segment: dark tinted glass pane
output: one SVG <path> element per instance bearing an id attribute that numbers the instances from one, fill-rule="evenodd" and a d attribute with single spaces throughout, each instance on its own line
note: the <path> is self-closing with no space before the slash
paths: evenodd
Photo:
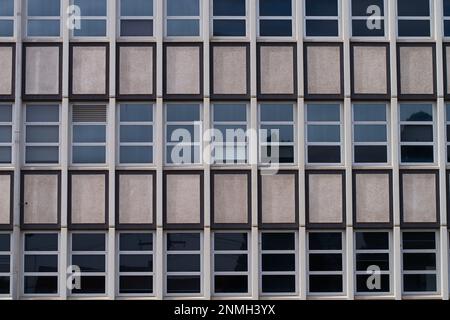
<path id="1" fill-rule="evenodd" d="M 429 125 L 402 125 L 401 128 L 401 141 L 404 142 L 432 142 L 433 140 L 433 126 Z"/>
<path id="2" fill-rule="evenodd" d="M 294 161 L 294 147 L 292 146 L 286 146 L 272 147 L 268 146 L 270 147 L 262 147 L 261 150 L 261 160 L 264 164 L 269 162 L 274 163 L 293 163 Z"/>
<path id="3" fill-rule="evenodd" d="M 361 275 L 357 275 L 356 278 L 356 288 L 357 292 L 364 293 L 370 293 L 389 292 L 390 290 L 389 275 L 383 275 L 385 274 L 380 275 L 380 287 L 378 288 L 377 289 L 374 285 L 374 280 L 368 278 L 372 276 L 373 275 L 367 275 L 363 274 Z M 370 286 L 368 286 L 368 280 Z"/>
<path id="4" fill-rule="evenodd" d="M 430 35 L 430 21 L 428 20 L 423 21 L 417 20 L 399 20 L 398 23 L 398 35 L 404 37 L 429 37 Z"/>
<path id="5" fill-rule="evenodd" d="M 429 16 L 430 14 L 430 5 L 429 0 L 397 0 L 398 7 L 397 8 L 399 17 L 400 16 Z"/>
<path id="6" fill-rule="evenodd" d="M 120 30 L 121 36 L 153 36 L 153 20 L 121 20 L 120 25 Z"/>
<path id="7" fill-rule="evenodd" d="M 342 249 L 342 242 L 341 233 L 309 233 L 309 250 L 338 250 Z"/>
<path id="8" fill-rule="evenodd" d="M 342 292 L 343 290 L 342 275 L 309 275 L 309 291 L 313 293 L 328 292 L 332 293 L 333 292 Z"/>
<path id="9" fill-rule="evenodd" d="M 307 128 L 308 142 L 340 142 L 340 125 L 315 125 L 309 124 Z"/>
<path id="10" fill-rule="evenodd" d="M 120 276 L 119 283 L 119 292 L 122 294 L 148 294 L 153 292 L 153 276 Z"/>
<path id="11" fill-rule="evenodd" d="M 44 19 L 37 20 L 33 20 L 29 19 L 27 25 L 27 35 L 31 37 L 38 37 L 42 36 L 43 37 L 47 36 L 51 37 L 55 37 L 60 35 L 60 21 L 58 20 L 42 20 Z"/>
<path id="12" fill-rule="evenodd" d="M 407 162 L 416 163 L 432 163 L 434 160 L 433 150 L 433 146 L 402 146 L 401 149 L 401 161 L 407 163 Z"/>
<path id="13" fill-rule="evenodd" d="M 261 141 L 264 142 L 293 142 L 294 140 L 294 129 L 292 125 L 261 125 L 261 137 L 266 141 Z"/>
<path id="14" fill-rule="evenodd" d="M 342 271 L 342 254 L 333 254 L 329 253 L 327 254 L 309 254 L 309 271 Z"/>
<path id="15" fill-rule="evenodd" d="M 172 251 L 185 251 L 200 250 L 200 233 L 168 233 L 167 236 L 167 250 Z"/>
<path id="16" fill-rule="evenodd" d="M 126 234 L 120 234 L 120 243 L 119 247 L 121 251 L 151 251 L 153 248 L 153 235 L 149 233 L 128 233 Z"/>
<path id="17" fill-rule="evenodd" d="M 167 272 L 198 272 L 201 270 L 200 261 L 200 254 L 185 254 L 181 255 L 169 254 L 167 257 Z"/>
<path id="18" fill-rule="evenodd" d="M 444 23 L 444 36 L 448 37 L 449 35 L 450 37 L 450 20 L 445 20 Z"/>
<path id="19" fill-rule="evenodd" d="M 107 7 L 107 0 L 74 0 L 74 4 L 79 6 L 84 16 L 102 16 L 106 15 Z"/>
<path id="20" fill-rule="evenodd" d="M 387 142 L 387 130 L 386 125 L 354 125 L 354 142 Z"/>
<path id="21" fill-rule="evenodd" d="M 221 275 L 221 276 L 214 276 L 215 281 L 214 285 L 215 287 L 215 293 L 244 293 L 248 292 L 248 279 L 246 275 L 238 276 L 226 276 Z"/>
<path id="22" fill-rule="evenodd" d="M 262 275 L 262 292 L 267 293 L 291 293 L 295 292 L 296 283 L 295 285 L 296 280 L 295 275 Z"/>
<path id="23" fill-rule="evenodd" d="M 120 14 L 123 16 L 149 16 L 153 15 L 153 0 L 131 0 L 133 1 L 125 0 L 121 0 L 120 5 Z"/>
<path id="24" fill-rule="evenodd" d="M 341 163 L 340 146 L 308 146 L 308 163 Z"/>
<path id="25" fill-rule="evenodd" d="M 436 253 L 403 253 L 403 270 L 436 270 Z"/>
<path id="26" fill-rule="evenodd" d="M 450 146 L 448 146 L 447 149 L 447 162 L 450 162 Z"/>
<path id="27" fill-rule="evenodd" d="M 72 292 L 74 294 L 105 294 L 106 280 L 105 276 L 82 276 L 80 280 L 81 280 L 81 288 L 79 289 L 73 289 Z"/>
<path id="28" fill-rule="evenodd" d="M 73 125 L 73 142 L 82 143 L 106 142 L 106 125 Z"/>
<path id="29" fill-rule="evenodd" d="M 295 250 L 295 233 L 263 233 L 261 237 L 262 245 L 262 250 Z"/>
<path id="30" fill-rule="evenodd" d="M 27 105 L 26 110 L 26 122 L 59 122 L 59 105 Z"/>
<path id="31" fill-rule="evenodd" d="M 11 163 L 11 147 L 0 147 L 0 163 Z"/>
<path id="32" fill-rule="evenodd" d="M 12 142 L 12 127 L 9 125 L 5 126 L 0 126 L 0 143 L 8 143 Z"/>
<path id="33" fill-rule="evenodd" d="M 435 233 L 431 232 L 403 232 L 402 237 L 403 249 L 436 249 L 436 244 Z"/>
<path id="34" fill-rule="evenodd" d="M 262 271 L 295 271 L 295 263 L 296 263 L 294 254 L 262 254 Z"/>
<path id="35" fill-rule="evenodd" d="M 214 249 L 218 251 L 231 250 L 247 250 L 247 233 L 215 233 L 214 238 Z"/>
<path id="36" fill-rule="evenodd" d="M 199 36 L 199 20 L 197 19 L 168 19 L 167 22 L 167 35 L 170 36 Z"/>
<path id="37" fill-rule="evenodd" d="M 10 256 L 8 255 L 0 255 L 0 273 L 9 273 L 10 271 Z"/>
<path id="38" fill-rule="evenodd" d="M 213 3 L 213 15 L 216 16 L 245 16 L 245 0 L 214 0 Z"/>
<path id="39" fill-rule="evenodd" d="M 167 121 L 199 121 L 200 119 L 200 109 L 198 104 L 185 104 L 181 105 L 168 105 L 167 108 Z"/>
<path id="40" fill-rule="evenodd" d="M 58 277 L 54 276 L 24 276 L 24 290 L 25 294 L 56 294 L 58 291 Z"/>
<path id="41" fill-rule="evenodd" d="M 355 163 L 385 163 L 388 161 L 387 156 L 387 146 L 355 146 L 354 150 L 355 154 Z"/>
<path id="42" fill-rule="evenodd" d="M 352 0 L 351 4 L 352 10 L 352 15 L 355 16 L 369 16 L 373 15 L 371 10 L 370 13 L 367 12 L 369 7 L 374 5 L 381 9 L 381 15 L 384 15 L 384 1 L 382 0 Z M 314 0 L 309 0 L 312 1 Z"/>
<path id="43" fill-rule="evenodd" d="M 444 16 L 450 16 L 450 0 L 443 0 L 443 8 Z"/>
<path id="44" fill-rule="evenodd" d="M 25 251 L 58 251 L 58 234 L 25 234 Z"/>
<path id="45" fill-rule="evenodd" d="M 0 276 L 0 294 L 9 294 L 10 292 L 10 277 Z"/>
<path id="46" fill-rule="evenodd" d="M 123 142 L 153 142 L 153 126 L 145 125 L 120 125 L 120 141 Z"/>
<path id="47" fill-rule="evenodd" d="M 105 251 L 105 234 L 96 234 L 92 233 L 80 234 L 76 233 L 72 235 L 72 251 Z"/>
<path id="48" fill-rule="evenodd" d="M 389 249 L 389 234 L 386 232 L 357 232 L 355 235 L 356 246 L 356 250 L 378 250 Z"/>
<path id="49" fill-rule="evenodd" d="M 336 104 L 307 104 L 307 121 L 340 121 L 340 106 Z"/>
<path id="50" fill-rule="evenodd" d="M 153 272 L 153 255 L 139 255 L 135 254 L 131 255 L 127 254 L 128 255 L 120 255 L 120 272 Z"/>
<path id="51" fill-rule="evenodd" d="M 433 109 L 431 104 L 401 104 L 400 107 L 400 121 L 433 121 Z"/>
<path id="52" fill-rule="evenodd" d="M 167 160 L 166 158 L 167 163 L 185 164 L 186 163 L 199 163 L 200 161 L 200 151 L 198 147 L 189 147 L 175 148 L 171 146 L 168 146 L 167 149 Z"/>
<path id="53" fill-rule="evenodd" d="M 14 14 L 14 0 L 1 0 L 0 3 L 0 16 L 13 16 Z"/>
<path id="54" fill-rule="evenodd" d="M 79 29 L 74 29 L 74 36 L 106 36 L 106 20 L 81 20 L 81 28 Z"/>
<path id="55" fill-rule="evenodd" d="M 352 23 L 352 35 L 356 37 L 382 37 L 385 35 L 384 20 L 379 21 L 380 25 L 380 28 L 368 28 L 367 24 L 367 20 L 353 20 Z M 372 22 L 368 22 L 370 23 L 368 24 L 372 26 Z"/>
<path id="56" fill-rule="evenodd" d="M 0 122 L 11 122 L 12 120 L 12 107 L 9 105 L 0 105 Z"/>
<path id="57" fill-rule="evenodd" d="M 306 0 L 305 4 L 306 8 L 306 16 L 337 16 L 338 14 L 338 0 Z"/>
<path id="58" fill-rule="evenodd" d="M 291 16 L 292 14 L 292 7 L 291 0 L 260 0 L 259 3 L 259 15 L 262 16 Z"/>
<path id="59" fill-rule="evenodd" d="M 213 35 L 216 36 L 245 36 L 246 34 L 246 24 L 245 20 L 222 20 L 224 19 L 219 20 L 215 19 L 213 22 Z"/>
<path id="60" fill-rule="evenodd" d="M 248 258 L 247 254 L 214 254 L 214 270 L 217 272 L 229 272 L 248 271 Z"/>
<path id="61" fill-rule="evenodd" d="M 405 292 L 433 292 L 437 290 L 437 280 L 435 274 L 407 274 L 403 276 L 403 287 Z"/>
<path id="62" fill-rule="evenodd" d="M 73 149 L 73 163 L 85 164 L 90 163 L 105 163 L 106 159 L 106 148 L 101 146 L 88 146 L 78 147 L 74 146 Z"/>
<path id="63" fill-rule="evenodd" d="M 380 268 L 380 270 L 389 270 L 389 254 L 387 253 L 360 253 L 356 254 L 356 270 L 360 271 L 364 271 L 368 270 L 368 268 L 372 266 L 376 266 Z"/>
<path id="64" fill-rule="evenodd" d="M 25 160 L 27 164 L 30 163 L 42 164 L 43 163 L 58 163 L 59 154 L 59 150 L 58 147 L 27 147 L 26 150 L 26 155 Z"/>
<path id="65" fill-rule="evenodd" d="M 198 16 L 200 11 L 199 8 L 199 0 L 167 0 L 167 14 L 170 16 Z"/>
<path id="66" fill-rule="evenodd" d="M 215 104 L 213 112 L 214 114 L 214 121 L 238 121 L 243 122 L 247 120 L 246 108 L 246 104 Z"/>
<path id="67" fill-rule="evenodd" d="M 354 121 L 386 121 L 386 105 L 382 104 L 353 104 L 353 115 Z"/>
<path id="68" fill-rule="evenodd" d="M 339 34 L 339 25 L 338 20 L 307 20 L 306 23 L 306 35 L 312 37 L 316 37 L 314 36 L 321 37 L 319 36 L 328 37 L 337 37 Z"/>
<path id="69" fill-rule="evenodd" d="M 24 272 L 58 272 L 58 255 L 25 255 L 24 260 Z"/>
<path id="70" fill-rule="evenodd" d="M 27 3 L 27 8 L 28 16 L 59 16 L 60 14 L 60 0 L 28 0 Z"/>
<path id="71" fill-rule="evenodd" d="M 81 271 L 84 272 L 103 272 L 106 270 L 105 263 L 106 265 L 105 259 L 105 255 L 72 255 L 72 265 L 76 265 L 76 266 L 80 267 Z"/>
<path id="72" fill-rule="evenodd" d="M 12 37 L 14 34 L 14 21 L 12 20 L 0 20 L 0 37 Z"/>
<path id="73" fill-rule="evenodd" d="M 261 116 L 260 114 L 261 121 L 294 121 L 293 116 L 293 105 L 287 104 L 260 104 L 260 110 Z"/>
<path id="74" fill-rule="evenodd" d="M 450 142 L 450 125 L 447 125 L 446 128 L 447 138 L 447 142 Z"/>
<path id="75" fill-rule="evenodd" d="M 3 251 L 10 251 L 10 235 L 8 234 L 0 234 L 0 252 Z"/>
<path id="76" fill-rule="evenodd" d="M 167 291 L 170 295 L 170 293 L 200 293 L 200 276 L 167 276 Z"/>
<path id="77" fill-rule="evenodd" d="M 120 121 L 125 122 L 150 121 L 154 120 L 153 119 L 153 110 L 152 105 L 140 104 L 120 104 Z"/>
<path id="78" fill-rule="evenodd" d="M 153 148 L 149 146 L 150 147 L 130 146 L 120 146 L 120 162 L 123 163 L 136 164 L 149 163 L 153 163 Z"/>
<path id="79" fill-rule="evenodd" d="M 292 21 L 290 20 L 260 20 L 260 36 L 271 36 L 288 37 L 292 36 Z"/>

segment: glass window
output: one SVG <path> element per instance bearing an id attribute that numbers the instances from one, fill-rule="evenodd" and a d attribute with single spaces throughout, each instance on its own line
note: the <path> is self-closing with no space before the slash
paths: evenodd
<path id="1" fill-rule="evenodd" d="M 153 0 L 120 0 L 120 37 L 149 37 L 153 36 L 153 23 L 154 19 L 153 6 Z"/>
<path id="2" fill-rule="evenodd" d="M 213 125 L 214 129 L 213 154 L 214 163 L 219 164 L 226 164 L 247 163 L 247 104 L 213 104 Z"/>
<path id="3" fill-rule="evenodd" d="M 153 233 L 119 233 L 119 295 L 151 295 L 153 292 L 153 282 L 154 270 L 153 263 L 154 259 L 153 250 Z"/>
<path id="4" fill-rule="evenodd" d="M 450 104 L 447 104 L 446 107 L 446 136 L 447 154 L 447 162 L 450 162 Z M 0 149 L 1 150 L 1 147 Z M 0 153 L 1 155 L 1 152 Z"/>
<path id="5" fill-rule="evenodd" d="M 306 109 L 306 117 L 307 163 L 322 164 L 339 164 L 342 160 L 341 154 L 342 136 L 341 106 L 338 104 L 307 104 Z"/>
<path id="6" fill-rule="evenodd" d="M 259 123 L 260 162 L 264 164 L 273 163 L 295 163 L 295 133 L 294 110 L 293 104 L 268 104 L 260 104 L 259 109 Z"/>
<path id="7" fill-rule="evenodd" d="M 437 261 L 438 261 L 436 232 L 408 232 L 402 232 L 402 263 L 403 285 L 403 292 L 406 294 L 438 293 L 438 280 Z"/>
<path id="8" fill-rule="evenodd" d="M 200 0 L 165 0 L 166 10 L 166 36 L 178 36 L 182 37 L 191 36 L 200 36 L 200 14 L 201 10 L 200 5 Z"/>
<path id="9" fill-rule="evenodd" d="M 363 164 L 388 163 L 388 133 L 387 112 L 387 108 L 385 104 L 353 104 L 353 139 L 354 163 L 359 164 Z"/>
<path id="10" fill-rule="evenodd" d="M 258 35 L 261 37 L 293 37 L 293 5 L 292 0 L 258 0 Z"/>
<path id="11" fill-rule="evenodd" d="M 58 291 L 59 241 L 59 235 L 56 233 L 26 233 L 24 236 L 24 250 L 23 273 L 24 279 L 23 286 L 25 295 L 57 295 L 59 290 Z"/>
<path id="12" fill-rule="evenodd" d="M 106 163 L 106 106 L 102 105 L 74 105 L 72 109 L 72 164 L 102 164 Z"/>
<path id="13" fill-rule="evenodd" d="M 351 3 L 352 25 L 352 37 L 385 37 L 385 15 L 384 0 L 352 0 Z"/>
<path id="14" fill-rule="evenodd" d="M 397 0 L 398 37 L 431 37 L 431 0 Z"/>
<path id="15" fill-rule="evenodd" d="M 297 243 L 296 232 L 261 232 L 261 277 L 260 279 L 261 293 L 268 295 L 288 295 L 297 293 L 297 278 L 296 274 L 297 268 L 297 256 L 296 258 Z"/>
<path id="16" fill-rule="evenodd" d="M 246 0 L 213 0 L 212 5 L 212 22 L 213 36 L 240 37 L 246 37 Z"/>
<path id="17" fill-rule="evenodd" d="M 343 240 L 343 236 L 342 232 L 311 232 L 308 236 L 308 292 L 311 294 L 335 294 L 344 293 L 344 273 Z"/>
<path id="18" fill-rule="evenodd" d="M 59 138 L 60 110 L 59 105 L 36 105 L 31 104 L 26 105 L 25 120 L 25 164 L 55 164 L 59 163 Z"/>
<path id="19" fill-rule="evenodd" d="M 229 233 L 219 232 L 214 233 L 213 249 L 214 293 L 217 295 L 222 295 L 233 294 L 244 295 L 249 293 L 249 252 L 248 233 L 244 232 Z"/>
<path id="20" fill-rule="evenodd" d="M 0 233 L 0 297 L 4 295 L 6 296 L 11 294 L 11 278 L 12 274 L 11 265 L 11 257 L 12 253 L 11 246 L 11 235 L 7 233 Z"/>
<path id="21" fill-rule="evenodd" d="M 340 4 L 339 0 L 305 0 L 305 31 L 306 37 L 338 37 L 340 33 L 339 31 L 340 27 L 339 24 L 340 16 Z"/>
<path id="22" fill-rule="evenodd" d="M 80 287 L 71 289 L 71 295 L 104 295 L 106 292 L 107 251 L 106 244 L 106 233 L 73 233 L 71 236 L 71 260 L 70 265 L 79 267 L 80 273 Z"/>
<path id="23" fill-rule="evenodd" d="M 105 37 L 107 34 L 107 0 L 72 0 L 73 5 L 75 5 L 79 7 L 81 13 L 80 20 L 80 28 L 74 28 L 73 32 L 73 36 L 78 37 Z"/>
<path id="24" fill-rule="evenodd" d="M 12 113 L 13 107 L 9 104 L 0 104 L 0 164 L 11 164 L 12 160 L 12 153 L 13 129 L 12 131 L 13 124 Z"/>
<path id="25" fill-rule="evenodd" d="M 27 0 L 27 37 L 60 37 L 61 11 L 61 4 L 60 0 Z"/>
<path id="26" fill-rule="evenodd" d="M 201 109 L 199 104 L 166 104 L 166 163 L 171 164 L 197 164 L 201 162 L 201 117 L 200 113 Z"/>
<path id="27" fill-rule="evenodd" d="M 166 249 L 165 256 L 166 278 L 165 286 L 167 295 L 199 295 L 202 291 L 202 240 L 201 233 L 197 232 L 190 233 L 166 233 Z"/>
<path id="28" fill-rule="evenodd" d="M 443 0 L 443 7 L 444 25 L 444 30 L 443 30 L 445 38 L 450 36 L 450 0 Z"/>
<path id="29" fill-rule="evenodd" d="M 119 109 L 119 144 L 119 160 L 121 164 L 149 164 L 153 162 L 153 104 L 120 104 Z"/>
<path id="30" fill-rule="evenodd" d="M 365 295 L 389 293 L 391 292 L 390 280 L 390 239 L 389 232 L 375 231 L 377 232 L 355 232 L 355 261 L 356 293 Z"/>
<path id="31" fill-rule="evenodd" d="M 0 0 L 0 37 L 13 37 L 14 35 L 14 20 L 15 16 L 14 7 L 14 0 Z"/>
<path id="32" fill-rule="evenodd" d="M 401 163 L 434 163 L 434 109 L 432 104 L 405 104 L 400 104 L 400 137 L 401 159 Z"/>

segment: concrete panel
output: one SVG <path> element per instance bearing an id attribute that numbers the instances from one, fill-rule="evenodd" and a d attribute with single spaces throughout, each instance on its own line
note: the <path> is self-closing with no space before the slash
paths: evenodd
<path id="1" fill-rule="evenodd" d="M 24 204 L 23 215 L 23 224 L 58 224 L 58 175 L 34 174 L 29 174 L 24 176 L 24 191 L 23 200 Z"/>
<path id="2" fill-rule="evenodd" d="M 229 46 L 215 46 L 213 49 L 213 69 L 214 79 L 213 77 L 214 90 L 213 94 L 247 94 L 247 58 L 246 60 L 247 51 L 246 47 L 240 46 L 233 47 Z"/>
<path id="3" fill-rule="evenodd" d="M 281 174 L 277 175 L 261 175 L 261 211 L 262 223 L 267 224 L 292 224 L 296 222 L 296 213 L 295 200 L 297 196 L 295 183 L 296 183 L 295 175 L 291 174 Z"/>
<path id="4" fill-rule="evenodd" d="M 309 223 L 325 224 L 342 223 L 343 221 L 343 200 L 342 179 L 342 175 L 338 174 L 311 174 L 309 177 L 309 188 L 308 192 L 309 200 Z"/>
<path id="5" fill-rule="evenodd" d="M 372 47 L 366 46 L 357 47 L 356 45 L 353 49 L 354 77 L 354 94 L 388 94 L 387 70 L 390 66 L 386 66 L 387 58 L 387 47 L 375 46 Z"/>
<path id="6" fill-rule="evenodd" d="M 197 224 L 201 223 L 201 181 L 200 183 L 201 176 L 196 174 L 189 175 L 185 174 L 170 174 L 166 176 L 166 192 L 167 196 L 166 201 L 166 221 L 170 224 Z"/>
<path id="7" fill-rule="evenodd" d="M 30 95 L 55 95 L 59 94 L 59 84 L 60 80 L 59 69 L 59 47 L 52 46 L 50 47 L 44 47 L 31 46 L 26 48 L 26 66 L 25 75 L 26 79 L 25 88 L 25 94 Z"/>
<path id="8" fill-rule="evenodd" d="M 105 193 L 106 183 L 104 174 L 89 174 L 85 175 L 81 174 L 76 174 L 71 176 L 72 181 L 71 190 L 72 201 L 71 202 L 71 224 L 104 224 L 106 215 L 105 208 Z"/>
<path id="9" fill-rule="evenodd" d="M 106 94 L 106 47 L 92 46 L 93 47 L 83 46 L 75 46 L 73 49 L 73 71 L 72 93 L 79 95 Z"/>
<path id="10" fill-rule="evenodd" d="M 232 223 L 244 224 L 248 223 L 248 176 L 245 174 L 214 174 L 214 223 L 219 224 L 234 224 Z"/>
<path id="11" fill-rule="evenodd" d="M 296 58 L 294 55 L 294 48 L 291 46 L 260 46 L 260 94 L 295 94 L 295 80 L 294 82 L 295 73 L 294 62 Z"/>
<path id="12" fill-rule="evenodd" d="M 337 46 L 307 46 L 307 73 L 306 77 L 308 94 L 341 94 L 341 65 L 340 48 Z"/>
<path id="13" fill-rule="evenodd" d="M 356 180 L 355 186 L 356 200 L 356 223 L 390 223 L 390 201 L 389 174 L 356 174 L 355 180 Z"/>
<path id="14" fill-rule="evenodd" d="M 153 224 L 153 175 L 122 174 L 119 177 L 119 188 L 120 192 L 119 197 L 119 224 Z"/>
<path id="15" fill-rule="evenodd" d="M 0 95 L 11 95 L 13 86 L 12 83 L 12 79 L 13 67 L 12 63 L 13 59 L 13 48 L 8 46 L 0 46 L 0 71 L 1 69 L 0 78 Z"/>
<path id="16" fill-rule="evenodd" d="M 11 176 L 9 175 L 0 175 L 0 224 L 7 225 L 11 223 L 11 197 Z"/>
<path id="17" fill-rule="evenodd" d="M 428 47 L 400 47 L 400 80 L 401 94 L 434 94 L 434 82 L 433 53 L 432 46 Z"/>
<path id="18" fill-rule="evenodd" d="M 120 72 L 119 86 L 120 86 L 120 95 L 152 95 L 153 93 L 153 68 L 153 47 L 148 47 L 140 46 L 138 47 L 124 46 L 120 48 L 120 60 L 119 64 Z"/>
<path id="19" fill-rule="evenodd" d="M 190 46 L 168 46 L 166 49 L 166 86 L 166 94 L 200 94 L 200 52 L 201 48 L 197 46 L 188 47 Z"/>
<path id="20" fill-rule="evenodd" d="M 411 174 L 402 174 L 403 208 L 403 222 L 408 223 L 430 223 L 437 222 L 436 185 L 436 178 L 435 174 Z"/>

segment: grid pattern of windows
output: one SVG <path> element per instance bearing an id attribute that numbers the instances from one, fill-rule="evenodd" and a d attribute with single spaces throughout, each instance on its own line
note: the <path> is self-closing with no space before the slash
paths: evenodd
<path id="1" fill-rule="evenodd" d="M 305 0 L 305 33 L 306 37 L 338 37 L 340 34 L 340 0 Z"/>
<path id="2" fill-rule="evenodd" d="M 403 284 L 403 292 L 406 294 L 413 294 L 434 293 L 438 291 L 438 272 L 437 237 L 435 232 L 420 232 L 416 231 L 410 232 L 402 232 L 402 262 Z"/>
<path id="3" fill-rule="evenodd" d="M 120 144 L 119 151 L 120 164 L 148 164 L 153 162 L 153 105 L 149 104 L 121 104 L 119 108 L 119 142 Z"/>
<path id="4" fill-rule="evenodd" d="M 278 295 L 295 294 L 297 291 L 297 278 L 296 274 L 297 268 L 297 238 L 295 232 L 261 232 L 261 256 L 260 260 L 261 276 L 260 281 L 261 293 L 267 295 Z"/>
<path id="5" fill-rule="evenodd" d="M 0 104 L 0 164 L 10 164 L 12 161 L 12 152 L 13 132 L 12 127 L 13 129 L 13 121 L 12 117 L 13 113 L 12 111 L 13 109 L 12 105 L 8 104 Z"/>
<path id="6" fill-rule="evenodd" d="M 352 37 L 385 37 L 385 0 L 351 0 L 352 30 Z"/>
<path id="7" fill-rule="evenodd" d="M 107 0 L 72 0 L 73 5 L 78 6 L 80 10 L 81 15 L 80 16 L 81 24 L 79 28 L 73 28 L 73 37 L 105 37 L 107 34 Z"/>
<path id="8" fill-rule="evenodd" d="M 397 20 L 398 18 L 397 33 L 398 37 L 430 37 L 432 34 L 432 22 L 431 24 L 432 4 L 433 1 L 429 0 L 397 0 Z"/>
<path id="9" fill-rule="evenodd" d="M 58 295 L 58 283 L 59 275 L 58 271 L 59 259 L 59 235 L 56 233 L 25 233 L 24 238 L 24 251 L 23 274 L 23 293 L 26 295 Z"/>
<path id="10" fill-rule="evenodd" d="M 165 290 L 168 295 L 199 295 L 202 291 L 202 240 L 202 236 L 200 232 L 191 233 L 187 232 L 179 233 L 166 233 L 166 240 L 165 263 L 166 273 Z"/>
<path id="11" fill-rule="evenodd" d="M 400 105 L 400 139 L 401 163 L 434 163 L 434 147 L 435 141 L 434 134 L 434 109 L 432 104 L 422 104 L 418 103 L 414 104 L 408 104 L 404 103 Z"/>
<path id="12" fill-rule="evenodd" d="M 343 236 L 342 232 L 310 232 L 308 236 L 308 292 L 313 295 L 324 294 L 341 294 L 345 292 L 344 287 L 344 265 L 343 242 Z"/>
<path id="13" fill-rule="evenodd" d="M 28 37 L 60 37 L 61 21 L 61 5 L 60 0 L 26 0 L 27 8 L 27 21 L 26 28 Z"/>
<path id="14" fill-rule="evenodd" d="M 14 35 L 14 15 L 15 17 L 14 9 L 14 0 L 0 0 L 0 38 L 3 37 L 13 37 Z"/>
<path id="15" fill-rule="evenodd" d="M 153 263 L 154 259 L 153 238 L 153 233 L 134 233 L 119 233 L 119 281 L 119 295 L 153 295 L 153 288 L 154 270 Z"/>
<path id="16" fill-rule="evenodd" d="M 120 0 L 120 21 L 119 25 L 120 31 L 119 33 L 121 37 L 153 37 L 153 28 L 154 15 L 153 0 Z"/>
<path id="17" fill-rule="evenodd" d="M 0 233 L 0 297 L 4 295 L 9 295 L 11 291 L 11 278 L 12 274 L 11 265 L 11 237 L 9 233 Z"/>
<path id="18" fill-rule="evenodd" d="M 80 273 L 80 285 L 77 289 L 76 285 L 71 291 L 72 295 L 98 295 L 102 295 L 106 294 L 106 277 L 107 267 L 106 260 L 107 254 L 106 237 L 106 233 L 93 233 L 72 233 L 71 238 L 71 253 L 70 257 L 72 266 L 78 266 Z"/>
<path id="19" fill-rule="evenodd" d="M 246 5 L 246 0 L 212 0 L 212 34 L 216 37 L 246 37 L 246 18 L 247 14 Z"/>
<path id="20" fill-rule="evenodd" d="M 248 293 L 250 288 L 249 279 L 249 252 L 248 233 L 228 232 L 216 232 L 214 235 L 213 259 L 214 279 L 214 293 L 217 295 L 227 295 L 234 294 L 243 295 Z"/>
<path id="21" fill-rule="evenodd" d="M 307 163 L 322 164 L 337 164 L 341 163 L 342 155 L 341 145 L 342 143 L 342 123 L 341 106 L 338 104 L 307 104 L 306 109 L 306 140 L 307 148 L 306 152 Z"/>
<path id="22" fill-rule="evenodd" d="M 294 5 L 292 0 L 258 0 L 258 35 L 261 37 L 293 37 L 293 10 Z"/>
<path id="23" fill-rule="evenodd" d="M 164 2 L 165 4 L 166 14 L 165 35 L 169 37 L 196 37 L 200 36 L 200 19 L 201 13 L 200 4 L 200 0 L 168 0 Z"/>

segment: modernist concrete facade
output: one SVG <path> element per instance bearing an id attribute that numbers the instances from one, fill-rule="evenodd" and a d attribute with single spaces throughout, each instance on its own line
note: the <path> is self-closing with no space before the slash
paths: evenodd
<path id="1" fill-rule="evenodd" d="M 449 1 L 439 0 L 140 0 L 54 0 L 50 1 L 0 0 L 0 299 L 229 299 L 418 299 L 422 298 L 449 299 L 449 256 L 448 203 L 450 103 Z M 257 132 L 236 144 L 217 141 L 212 145 L 201 135 L 209 130 L 241 129 Z M 177 128 L 195 135 L 186 145 L 188 160 L 178 164 L 170 155 L 180 140 L 173 138 Z M 80 288 L 67 286 L 71 265 L 79 266 Z M 266 162 L 278 145 L 279 169 L 274 173 Z M 367 285 L 374 265 L 377 272 L 373 288 Z M 72 18 L 79 8 L 80 20 Z M 367 18 L 379 13 L 375 21 Z"/>

